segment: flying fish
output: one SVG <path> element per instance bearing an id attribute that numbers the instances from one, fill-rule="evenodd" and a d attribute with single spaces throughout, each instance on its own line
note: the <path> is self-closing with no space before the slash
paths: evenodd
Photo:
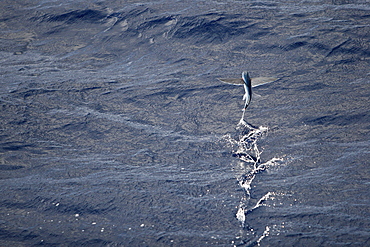
<path id="1" fill-rule="evenodd" d="M 243 114 L 242 119 L 244 119 L 244 114 L 251 101 L 252 97 L 252 88 L 255 87 L 270 83 L 275 81 L 279 78 L 271 77 L 264 77 L 250 78 L 249 73 L 247 72 L 243 72 L 242 74 L 242 78 L 236 78 L 230 79 L 224 78 L 218 79 L 222 82 L 235 85 L 243 85 L 244 87 L 245 93 L 242 99 L 246 102 L 245 103 L 243 110 Z"/>

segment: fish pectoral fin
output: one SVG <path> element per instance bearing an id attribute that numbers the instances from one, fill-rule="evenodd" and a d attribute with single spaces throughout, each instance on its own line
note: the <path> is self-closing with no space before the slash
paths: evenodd
<path id="1" fill-rule="evenodd" d="M 275 81 L 279 79 L 278 78 L 272 77 L 258 77 L 256 78 L 252 78 L 251 81 L 252 87 L 256 87 L 262 85 L 270 83 Z"/>
<path id="2" fill-rule="evenodd" d="M 236 85 L 243 85 L 244 83 L 244 82 L 242 78 L 219 78 L 218 80 L 224 83 Z"/>
<path id="3" fill-rule="evenodd" d="M 263 97 L 259 94 L 254 93 L 253 96 L 256 98 L 260 98 Z"/>

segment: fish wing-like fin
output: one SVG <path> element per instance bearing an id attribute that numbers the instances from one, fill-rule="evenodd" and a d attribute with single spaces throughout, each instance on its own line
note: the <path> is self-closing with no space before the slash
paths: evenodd
<path id="1" fill-rule="evenodd" d="M 244 83 L 243 79 L 241 78 L 221 78 L 217 80 L 221 80 L 219 81 L 230 84 L 239 85 L 243 85 Z"/>
<path id="2" fill-rule="evenodd" d="M 256 78 L 251 78 L 252 87 L 255 87 L 270 83 L 275 81 L 279 79 L 278 78 L 272 77 L 258 77 Z M 244 83 L 243 79 L 241 78 L 221 78 L 217 79 L 220 80 L 222 82 L 235 85 L 243 85 Z"/>
<path id="3" fill-rule="evenodd" d="M 252 87 L 255 87 L 270 83 L 275 81 L 279 79 L 278 78 L 272 77 L 258 77 L 256 78 L 251 78 Z"/>

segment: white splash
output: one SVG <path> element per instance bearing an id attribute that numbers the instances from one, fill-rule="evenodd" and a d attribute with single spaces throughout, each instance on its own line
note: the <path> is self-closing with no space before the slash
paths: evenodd
<path id="1" fill-rule="evenodd" d="M 261 126 L 255 127 L 247 123 L 242 116 L 237 126 L 239 133 L 238 137 L 234 138 L 229 135 L 224 137 L 234 149 L 233 154 L 241 161 L 240 165 L 241 171 L 237 177 L 240 186 L 245 193 L 240 202 L 236 216 L 237 220 L 241 223 L 243 229 L 246 225 L 247 215 L 256 209 L 262 206 L 266 206 L 266 201 L 275 193 L 271 192 L 268 192 L 263 196 L 254 204 L 251 201 L 251 196 L 252 184 L 256 176 L 270 167 L 278 165 L 284 160 L 281 158 L 274 158 L 262 163 L 261 159 L 262 151 L 257 144 L 259 140 L 268 134 L 268 127 Z M 258 243 L 269 234 L 269 229 L 266 225 L 266 230 L 258 240 L 257 243 Z"/>
<path id="2" fill-rule="evenodd" d="M 268 236 L 269 236 L 270 232 L 270 229 L 267 225 L 266 227 L 262 235 L 262 237 L 261 235 L 257 241 L 256 241 L 258 246 L 260 246 L 260 243 L 262 240 L 263 239 Z"/>

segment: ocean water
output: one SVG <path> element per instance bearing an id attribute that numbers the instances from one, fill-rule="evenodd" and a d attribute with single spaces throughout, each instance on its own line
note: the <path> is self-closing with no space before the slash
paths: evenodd
<path id="1" fill-rule="evenodd" d="M 370 246 L 369 146 L 370 44 L 370 5 L 367 0 L 263 1 L 220 0 L 206 1 L 121 1 L 2 0 L 0 4 L 0 187 L 0 246 L 319 246 Z M 276 82 L 253 88 L 252 101 L 245 114 L 245 122 L 241 122 L 244 87 L 221 83 L 217 78 L 239 78 L 243 71 L 248 71 L 252 77 L 266 76 L 279 78 Z"/>

